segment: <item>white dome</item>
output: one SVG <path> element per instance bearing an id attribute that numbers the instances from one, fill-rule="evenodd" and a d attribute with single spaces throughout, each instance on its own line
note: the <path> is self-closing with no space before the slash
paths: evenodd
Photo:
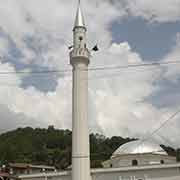
<path id="1" fill-rule="evenodd" d="M 141 154 L 148 153 L 164 155 L 168 155 L 163 148 L 160 147 L 160 145 L 153 142 L 148 141 L 136 140 L 137 141 L 133 141 L 123 144 L 125 145 L 121 145 L 113 154 L 112 157 L 119 155 L 128 154 Z"/>

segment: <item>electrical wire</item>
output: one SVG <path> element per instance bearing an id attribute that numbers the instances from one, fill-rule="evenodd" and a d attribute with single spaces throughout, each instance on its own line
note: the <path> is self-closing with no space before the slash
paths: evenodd
<path id="1" fill-rule="evenodd" d="M 174 113 L 166 120 L 156 129 L 150 133 L 150 135 L 146 138 L 145 139 L 145 140 L 150 138 L 155 134 L 161 129 L 168 123 L 170 123 L 168 122 L 172 120 L 180 113 L 180 109 Z"/>
<path id="2" fill-rule="evenodd" d="M 160 66 L 173 65 L 180 64 L 180 61 L 168 61 L 166 62 L 153 62 L 149 63 L 135 64 L 124 65 L 120 66 L 121 65 L 111 66 L 106 66 L 102 67 L 92 68 L 87 69 L 87 71 L 98 71 L 113 70 L 124 69 L 145 67 Z M 32 71 L 0 71 L 0 75 L 23 74 L 29 74 L 27 75 L 34 74 L 38 75 L 41 74 L 48 74 L 53 73 L 51 74 L 64 73 L 71 72 L 71 69 L 55 69 L 53 70 L 48 70 Z"/>
<path id="3" fill-rule="evenodd" d="M 100 71 L 113 70 L 128 69 L 133 68 L 156 67 L 162 66 L 173 65 L 180 64 L 180 61 L 168 61 L 166 62 L 155 62 L 139 64 L 133 64 L 121 66 L 120 65 L 114 66 L 107 67 L 109 66 L 104 67 L 90 68 L 87 70 L 92 71 Z M 68 73 L 72 71 L 71 69 L 62 69 L 60 70 L 49 70 L 33 71 L 27 72 L 29 71 L 0 71 L 0 75 L 12 75 L 17 74 L 21 75 L 22 74 L 35 75 L 52 74 L 64 73 Z M 149 136 L 145 138 L 140 142 L 142 143 L 147 140 L 149 139 L 161 129 L 170 121 L 174 119 L 180 112 L 180 110 L 179 110 L 172 115 L 165 121 L 156 129 L 152 131 Z M 117 74 L 113 74 L 114 76 L 119 75 Z M 99 77 L 95 77 L 96 80 Z M 10 86 L 10 84 L 9 84 L 6 86 Z"/>
<path id="4" fill-rule="evenodd" d="M 170 65 L 175 64 L 173 65 L 180 64 L 180 61 L 168 61 L 166 62 L 153 62 L 149 63 L 135 64 L 131 64 L 122 66 L 118 66 L 104 67 L 91 68 L 88 70 L 93 71 L 101 71 L 108 70 L 123 69 L 134 68 L 138 67 L 142 67 L 155 66 L 159 66 Z"/>
<path id="5" fill-rule="evenodd" d="M 1 75 L 9 75 L 13 74 L 11 75 L 18 74 L 38 74 L 36 75 L 41 74 L 49 74 L 64 73 L 69 72 L 71 71 L 66 69 L 62 70 L 48 70 L 34 71 L 28 71 L 30 72 L 26 71 L 3 71 L 5 72 L 1 71 L 0 74 Z"/>
<path id="6" fill-rule="evenodd" d="M 174 120 L 175 117 L 180 113 L 180 109 L 174 113 L 162 123 L 161 124 L 161 125 L 150 133 L 151 134 L 147 133 L 148 134 L 149 134 L 147 137 L 140 141 L 137 145 L 138 147 L 142 145 L 143 143 L 147 141 L 151 138 L 152 138 L 154 134 L 155 134 L 166 125 L 168 125 L 166 124 L 170 122 L 168 121 Z"/>

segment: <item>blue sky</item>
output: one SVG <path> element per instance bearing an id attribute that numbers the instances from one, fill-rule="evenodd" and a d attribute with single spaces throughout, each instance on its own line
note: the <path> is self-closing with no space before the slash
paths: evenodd
<path id="1" fill-rule="evenodd" d="M 136 17 L 129 17 L 124 19 L 120 22 L 116 21 L 112 23 L 111 31 L 113 39 L 113 42 L 120 43 L 126 41 L 131 45 L 132 50 L 139 53 L 139 54 L 145 62 L 157 61 L 161 61 L 172 49 L 176 43 L 176 36 L 180 29 L 180 22 L 168 22 L 164 23 L 150 22 L 144 19 Z M 176 82 L 172 82 L 162 77 L 157 83 L 160 88 L 157 92 L 148 97 L 148 100 L 153 104 L 158 107 L 162 107 L 177 106 L 179 105 L 180 97 L 179 93 L 180 83 L 180 77 Z"/>
<path id="2" fill-rule="evenodd" d="M 133 50 L 139 52 L 143 59 L 146 60 L 156 61 L 161 59 L 170 51 L 172 47 L 176 42 L 176 34 L 179 32 L 180 28 L 180 22 L 160 23 L 154 23 L 148 22 L 148 21 L 141 18 L 137 18 L 130 17 L 132 18 L 125 18 L 122 22 L 118 23 L 119 22 L 113 22 L 111 31 L 112 29 L 113 41 L 114 41 L 118 43 L 126 41 L 128 41 L 131 46 Z"/>

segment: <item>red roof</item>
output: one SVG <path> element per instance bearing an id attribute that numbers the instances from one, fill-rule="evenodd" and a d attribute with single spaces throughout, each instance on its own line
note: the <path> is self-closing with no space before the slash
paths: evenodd
<path id="1" fill-rule="evenodd" d="M 8 173 L 0 172 L 0 176 L 3 177 L 9 177 L 10 175 Z"/>

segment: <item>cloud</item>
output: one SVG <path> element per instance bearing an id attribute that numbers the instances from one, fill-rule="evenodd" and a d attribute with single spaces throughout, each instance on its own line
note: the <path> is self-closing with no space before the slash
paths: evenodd
<path id="1" fill-rule="evenodd" d="M 16 71 L 17 64 L 21 64 L 21 70 L 28 70 L 23 68 L 24 66 L 30 70 L 31 66 L 54 68 L 64 69 L 66 68 L 70 68 L 69 64 L 68 47 L 72 39 L 72 26 L 74 19 L 76 9 L 74 9 L 76 3 L 69 1 L 63 2 L 56 0 L 47 0 L 45 4 L 43 0 L 23 2 L 22 0 L 9 0 L 5 1 L 1 1 L 0 18 L 1 33 L 0 38 L 7 40 L 6 44 L 1 40 L 2 50 L 7 49 L 8 54 L 3 51 L 1 52 L 4 59 L 8 61 L 7 65 L 2 63 L 3 71 Z M 69 99 L 71 92 L 71 80 L 67 80 L 66 78 L 57 80 L 58 84 L 54 92 L 42 92 L 35 87 L 31 87 L 24 89 L 21 85 L 23 82 L 23 77 L 18 75 L 13 75 L 1 79 L 6 83 L 0 91 L 0 97 L 2 104 L 8 107 L 10 111 L 18 114 L 22 113 L 27 117 L 32 118 L 47 124 L 53 124 L 61 128 L 71 127 L 71 99 Z M 97 41 L 97 36 L 100 45 L 103 50 L 111 44 L 111 34 L 108 30 L 108 26 L 113 19 L 122 16 L 123 13 L 119 13 L 118 9 L 106 1 L 100 3 L 84 2 L 83 6 L 86 11 L 86 15 L 88 23 L 88 30 L 90 46 L 93 46 Z M 72 16 L 68 13 L 72 11 Z M 96 18 L 96 23 L 94 23 L 94 18 Z M 108 9 L 105 13 L 104 9 Z M 5 68 L 5 65 L 10 66 Z M 33 107 L 36 103 L 36 108 Z"/>
<path id="2" fill-rule="evenodd" d="M 0 47 L 0 54 L 2 55 L 3 53 L 3 55 L 9 53 L 7 52 L 8 46 L 8 40 L 6 38 L 2 37 L 0 37 L 0 42 L 1 40 Z M 3 59 L 3 58 L 1 55 L 1 62 Z"/>
<path id="3" fill-rule="evenodd" d="M 52 124 L 60 128 L 70 128 L 71 116 L 69 111 L 67 111 L 68 107 L 72 107 L 68 104 L 70 104 L 69 94 L 71 94 L 69 91 L 68 84 L 70 87 L 70 83 L 66 83 L 66 81 L 61 80 L 60 85 L 57 87 L 56 92 L 52 92 L 44 93 L 39 91 L 33 87 L 30 87 L 26 89 L 21 88 L 17 86 L 18 87 L 4 87 L 0 92 L 1 96 L 0 97 L 2 103 L 9 108 L 9 110 L 17 114 L 21 113 L 25 116 L 31 119 L 38 120 L 36 121 L 41 122 L 47 126 L 50 124 Z M 21 126 L 21 124 L 18 125 Z"/>
<path id="4" fill-rule="evenodd" d="M 153 0 L 145 0 L 147 1 L 141 0 L 126 0 L 128 1 L 123 1 L 125 5 L 125 7 L 129 13 L 131 15 L 137 17 L 141 17 L 149 21 L 156 22 L 161 22 L 159 23 L 168 22 L 175 22 L 180 20 L 180 1 L 178 0 L 165 0 L 167 1 L 161 0 L 157 0 L 159 1 Z"/>
<path id="5" fill-rule="evenodd" d="M 8 0 L 4 1 L 0 0 L 1 5 L 0 10 L 0 24 L 1 28 L 0 39 L 0 52 L 6 61 L 2 59 L 0 65 L 0 71 L 16 71 L 17 64 L 21 64 L 20 69 L 30 71 L 34 66 L 38 68 L 47 67 L 47 69 L 70 69 L 68 51 L 67 46 L 72 44 L 72 25 L 74 20 L 76 3 L 69 0 L 65 1 L 55 0 L 33 0 L 29 1 L 19 0 Z M 164 72 L 164 68 L 151 69 L 153 68 L 143 68 L 139 69 L 127 69 L 99 72 L 89 72 L 89 121 L 92 131 L 97 131 L 109 136 L 115 135 L 143 137 L 150 128 L 154 129 L 163 119 L 171 113 L 174 109 L 156 108 L 147 98 L 158 91 L 160 87 L 155 82 L 159 81 Z M 0 120 L 3 130 L 25 125 L 42 126 L 47 126 L 51 124 L 58 128 L 71 128 L 71 107 L 72 81 L 70 76 L 65 74 L 56 77 L 57 85 L 54 91 L 45 92 L 40 90 L 36 87 L 30 85 L 25 88 L 22 87 L 23 77 L 17 74 L 12 75 L 0 76 L 0 95 L 1 109 L 0 114 L 3 118 Z M 121 4 L 117 6 L 107 1 L 85 1 L 83 5 L 88 26 L 88 31 L 89 47 L 92 47 L 97 41 L 100 46 L 100 51 L 92 55 L 91 63 L 90 67 L 107 66 L 112 66 L 143 63 L 144 61 L 139 53 L 132 50 L 129 42 L 113 43 L 110 28 L 113 21 L 121 20 L 125 16 L 127 16 L 127 8 Z M 161 22 L 170 21 L 174 21 L 179 17 L 172 14 L 177 12 L 167 8 L 163 10 L 155 9 L 154 1 L 142 4 L 142 1 L 127 1 L 128 11 L 134 16 L 140 16 L 147 19 Z M 167 56 L 168 57 L 174 56 L 178 51 L 178 39 L 177 44 Z M 176 3 L 172 1 L 172 8 L 178 7 Z M 169 17 L 165 12 L 170 12 Z M 51 84 L 47 81 L 47 86 Z M 170 4 L 170 1 L 165 2 Z"/>
<path id="6" fill-rule="evenodd" d="M 175 61 L 179 62 L 180 60 L 180 33 L 177 33 L 176 38 L 176 43 L 172 49 L 170 51 L 164 58 L 163 61 L 166 62 L 177 62 Z M 177 64 L 176 66 L 172 66 L 166 69 L 166 72 L 165 77 L 169 80 L 177 83 L 180 79 L 179 77 L 180 71 L 180 66 Z"/>
<path id="7" fill-rule="evenodd" d="M 99 125 L 104 133 L 110 136 L 114 134 L 125 136 L 131 135 L 132 136 L 136 134 L 144 133 L 148 130 L 149 126 L 152 126 L 155 121 L 160 118 L 161 112 L 159 111 L 149 103 L 145 101 L 145 98 L 149 96 L 157 90 L 156 86 L 153 82 L 159 78 L 161 74 L 161 69 L 150 70 L 146 69 L 133 69 L 125 69 L 123 70 L 119 70 L 108 73 L 101 74 L 101 76 L 96 72 L 95 77 L 91 82 L 91 78 L 90 81 L 94 101 L 94 105 L 96 110 L 96 120 Z M 127 42 L 119 44 L 113 44 L 106 53 L 97 57 L 104 60 L 104 64 L 111 64 L 109 63 L 120 65 L 132 64 L 143 63 L 143 61 L 137 53 L 132 51 L 128 43 Z"/>
<path id="8" fill-rule="evenodd" d="M 3 33 L 6 33 L 9 38 L 14 44 L 15 47 L 19 50 L 20 56 L 17 61 L 26 64 L 34 64 L 48 67 L 52 68 L 57 67 L 67 67 L 68 61 L 67 55 L 68 51 L 68 46 L 71 45 L 72 39 L 72 27 L 75 15 L 75 8 L 77 3 L 73 1 L 47 0 L 45 4 L 43 0 L 34 0 L 26 2 L 22 0 L 8 0 L 6 1 L 1 1 L 0 16 L 0 25 Z M 90 2 L 84 1 L 83 8 L 86 13 L 86 17 L 88 24 L 88 30 L 89 34 L 90 46 L 92 46 L 97 42 L 97 38 L 99 44 L 103 47 L 107 47 L 111 41 L 111 35 L 108 30 L 108 26 L 113 19 L 123 16 L 125 11 L 120 12 L 117 8 L 106 1 L 102 1 L 101 3 Z M 103 37 L 98 35 L 103 33 Z M 95 23 L 93 19 L 97 19 Z M 108 11 L 104 11 L 105 8 Z M 70 16 L 70 12 L 72 12 Z"/>
<path id="9" fill-rule="evenodd" d="M 161 74 L 161 70 L 129 70 L 125 70 L 107 73 L 98 73 L 100 72 L 91 73 L 89 78 L 90 80 L 89 90 L 90 96 L 90 112 L 93 114 L 89 117 L 91 128 L 109 136 L 115 135 L 130 136 L 139 135 L 146 132 L 150 126 L 152 126 L 155 121 L 160 118 L 160 112 L 147 102 L 143 100 L 157 90 L 153 83 Z M 21 78 L 14 75 L 5 80 L 5 82 L 12 82 L 16 85 L 10 88 L 5 86 L 0 91 L 0 99 L 4 106 L 8 106 L 9 110 L 16 114 L 22 114 L 27 118 L 36 120 L 44 125 L 52 124 L 59 128 L 71 128 L 71 78 L 59 79 L 55 92 L 42 92 L 34 87 L 31 87 L 24 89 L 20 86 Z M 132 51 L 128 43 L 124 42 L 119 44 L 113 44 L 103 53 L 99 54 L 92 59 L 92 61 L 98 62 L 100 59 L 102 64 L 110 65 L 113 59 L 113 65 L 121 65 L 141 63 L 143 62 L 141 58 L 137 53 Z M 13 68 L 7 64 L 5 67 L 6 71 L 13 71 Z"/>
<path id="10" fill-rule="evenodd" d="M 31 119 L 27 117 L 22 113 L 17 114 L 10 110 L 5 106 L 4 105 L 0 105 L 0 113 L 1 117 L 0 126 L 0 131 L 1 133 L 6 132 L 12 130 L 16 129 L 15 128 L 31 126 L 32 127 L 45 127 L 47 126 L 43 124 L 43 122 L 37 120 Z"/>

